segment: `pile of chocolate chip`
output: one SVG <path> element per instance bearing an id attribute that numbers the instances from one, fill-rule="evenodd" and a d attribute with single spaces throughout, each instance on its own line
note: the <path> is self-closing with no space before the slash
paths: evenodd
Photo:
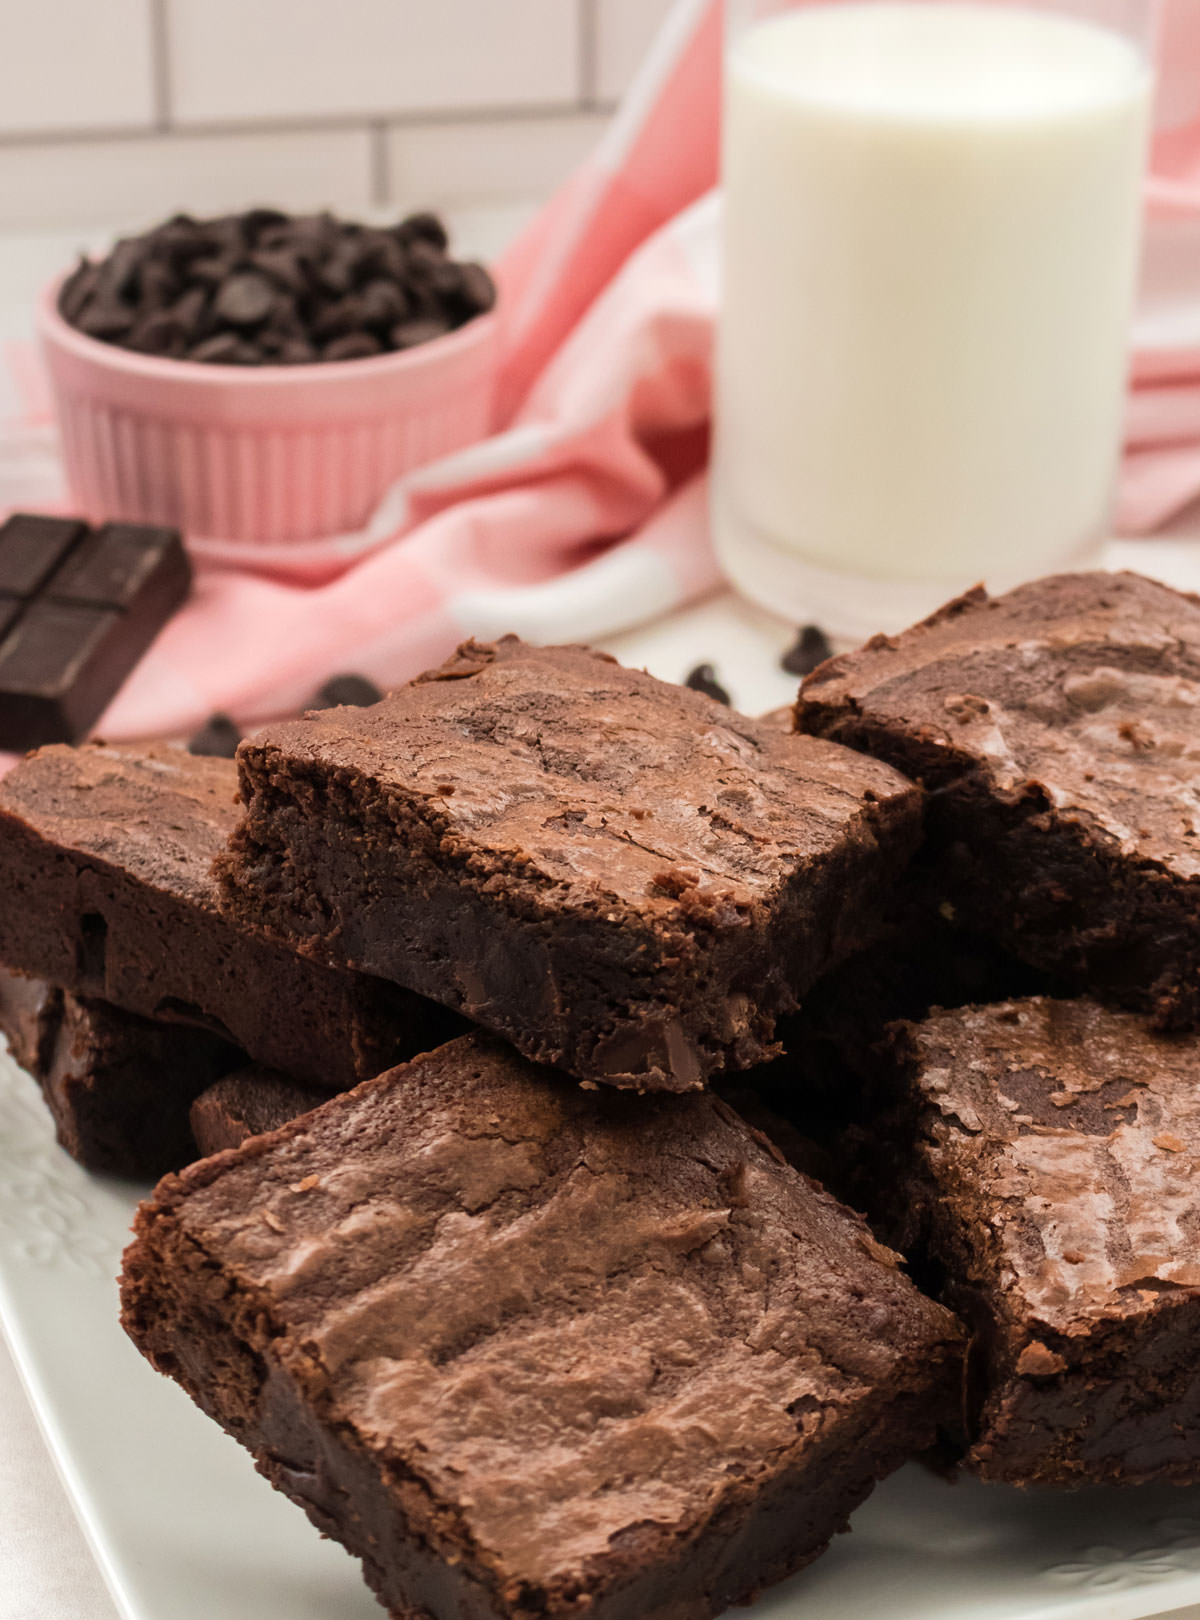
<path id="1" fill-rule="evenodd" d="M 430 213 L 415 214 L 394 226 L 377 228 L 338 219 L 328 213 L 293 217 L 275 210 L 262 208 L 204 221 L 179 214 L 143 235 L 124 239 L 101 261 L 82 260 L 61 289 L 60 310 L 66 322 L 89 336 L 139 353 L 211 363 L 255 366 L 353 360 L 411 348 L 452 331 L 494 307 L 496 288 L 483 265 L 453 260 L 443 222 Z"/>

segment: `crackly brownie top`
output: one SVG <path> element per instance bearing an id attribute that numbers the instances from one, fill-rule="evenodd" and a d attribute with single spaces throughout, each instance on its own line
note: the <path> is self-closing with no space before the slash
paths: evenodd
<path id="1" fill-rule="evenodd" d="M 915 1291 L 860 1221 L 792 1169 L 715 1097 L 632 1098 L 606 1090 L 589 1092 L 525 1062 L 491 1037 L 467 1036 L 334 1100 L 307 1118 L 163 1183 L 138 1225 L 173 1220 L 265 1315 L 276 1350 L 327 1421 L 348 1428 L 405 1480 L 405 1509 L 417 1532 L 448 1551 L 472 1544 L 485 1567 L 547 1584 L 586 1578 L 588 1561 L 614 1552 L 626 1536 L 664 1540 L 697 1523 L 725 1492 L 742 1493 L 831 1429 L 860 1401 L 886 1402 L 889 1382 L 919 1390 L 957 1333 L 951 1317 Z"/>
<path id="2" fill-rule="evenodd" d="M 876 637 L 858 651 L 836 658 L 811 675 L 802 688 L 797 714 L 802 727 L 837 734 L 844 721 L 882 730 L 982 771 L 991 789 L 1006 796 L 1038 783 L 1049 805 L 1082 821 L 1122 853 L 1160 863 L 1181 878 L 1200 874 L 1200 600 L 1132 573 L 1091 572 L 1047 577 L 994 599 L 979 588 L 897 637 Z M 898 757 L 912 759 L 902 743 Z"/>
<path id="3" fill-rule="evenodd" d="M 46 843 L 102 860 L 135 876 L 139 881 L 193 902 L 215 907 L 215 888 L 209 869 L 238 821 L 236 771 L 231 760 L 191 756 L 184 749 L 165 745 L 138 748 L 91 744 L 80 747 L 50 745 L 28 756 L 0 782 L 0 812 L 24 822 Z"/>
<path id="4" fill-rule="evenodd" d="M 935 1013 L 900 1037 L 910 1056 L 910 1081 L 922 1106 L 920 1155 L 945 1219 L 961 1228 L 990 1284 L 993 1306 L 1011 1320 L 1034 1319 L 1064 1333 L 1072 1323 L 1141 1312 L 1157 1293 L 1200 1287 L 1200 1051 L 1196 1039 L 1155 1036 L 1133 1015 L 1108 1011 L 1089 1000 L 1058 1001 L 1041 997 Z"/>
<path id="5" fill-rule="evenodd" d="M 436 835 L 441 857 L 456 851 L 470 859 L 481 880 L 497 870 L 592 900 L 598 892 L 655 913 L 690 904 L 698 919 L 706 906 L 752 904 L 794 871 L 824 856 L 853 833 L 862 812 L 897 801 L 900 817 L 916 816 L 916 790 L 892 769 L 822 740 L 796 737 L 769 723 L 745 717 L 702 695 L 621 666 L 604 654 L 578 647 L 533 648 L 509 636 L 494 645 L 466 644 L 451 661 L 367 709 L 333 709 L 269 728 L 240 750 L 245 788 L 264 776 L 352 778 L 386 800 L 400 801 Z"/>

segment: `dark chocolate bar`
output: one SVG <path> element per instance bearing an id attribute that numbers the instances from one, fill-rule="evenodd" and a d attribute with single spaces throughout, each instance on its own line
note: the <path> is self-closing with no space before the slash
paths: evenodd
<path id="1" fill-rule="evenodd" d="M 185 601 L 190 585 L 190 565 L 176 529 L 113 523 L 91 531 L 80 521 L 17 513 L 0 528 L 0 748 L 21 751 L 51 742 L 76 741 L 86 734 L 169 617 Z"/>

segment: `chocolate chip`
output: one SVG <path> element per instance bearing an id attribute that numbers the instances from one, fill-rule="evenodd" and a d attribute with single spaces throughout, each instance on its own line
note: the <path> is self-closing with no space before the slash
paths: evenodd
<path id="1" fill-rule="evenodd" d="M 192 755 L 233 759 L 242 736 L 241 732 L 229 716 L 221 712 L 214 712 L 203 726 L 188 742 L 187 751 Z"/>
<path id="2" fill-rule="evenodd" d="M 404 319 L 408 313 L 408 302 L 403 290 L 389 279 L 377 278 L 367 283 L 360 296 L 359 302 L 362 322 L 367 325 L 389 327 Z"/>
<path id="3" fill-rule="evenodd" d="M 289 364 L 356 359 L 433 340 L 493 307 L 496 287 L 481 264 L 459 264 L 449 256 L 446 231 L 433 214 L 417 214 L 387 229 L 337 220 L 328 213 L 290 217 L 272 208 L 200 221 L 179 213 L 140 237 L 122 239 L 104 261 L 82 261 L 65 280 L 59 306 L 71 324 L 97 338 L 143 352 L 221 364 Z"/>
<path id="4" fill-rule="evenodd" d="M 367 332 L 354 332 L 335 339 L 325 345 L 321 352 L 321 358 L 325 361 L 344 361 L 365 358 L 381 353 L 382 349 L 378 340 Z"/>
<path id="5" fill-rule="evenodd" d="M 279 287 L 298 297 L 308 290 L 308 278 L 303 267 L 302 259 L 296 252 L 285 247 L 259 249 L 250 255 L 250 262 Z"/>
<path id="6" fill-rule="evenodd" d="M 350 294 L 327 305 L 316 315 L 311 324 L 311 331 L 314 339 L 325 341 L 345 335 L 361 328 L 364 323 L 362 302 L 358 296 Z"/>
<path id="7" fill-rule="evenodd" d="M 418 212 L 407 217 L 396 229 L 396 236 L 404 246 L 418 242 L 425 243 L 444 253 L 448 248 L 448 236 L 442 221 L 434 214 L 427 212 Z"/>
<path id="8" fill-rule="evenodd" d="M 183 333 L 194 341 L 204 335 L 205 317 L 208 309 L 209 295 L 204 287 L 190 287 L 171 307 L 171 313 Z"/>
<path id="9" fill-rule="evenodd" d="M 471 262 L 461 266 L 461 296 L 466 309 L 472 313 L 486 313 L 494 307 L 496 300 L 496 289 L 492 277 L 482 264 Z"/>
<path id="10" fill-rule="evenodd" d="M 212 363 L 236 363 L 236 357 L 242 346 L 240 339 L 234 333 L 218 333 L 189 348 L 187 358 L 191 360 Z"/>
<path id="11" fill-rule="evenodd" d="M 450 323 L 438 317 L 425 317 L 412 319 L 399 323 L 393 328 L 390 335 L 393 346 L 399 350 L 410 349 L 444 335 L 451 330 Z"/>
<path id="12" fill-rule="evenodd" d="M 233 257 L 214 254 L 207 254 L 191 261 L 188 268 L 191 279 L 204 285 L 214 287 L 221 285 L 233 271 L 235 261 Z"/>
<path id="13" fill-rule="evenodd" d="M 80 262 L 64 283 L 59 300 L 59 311 L 69 324 L 76 324 L 85 306 L 95 290 L 99 277 L 99 267 L 91 264 L 86 258 L 81 258 Z"/>
<path id="14" fill-rule="evenodd" d="M 309 706 L 318 709 L 344 706 L 369 706 L 381 701 L 383 692 L 366 677 L 354 674 L 346 674 L 333 677 L 320 688 Z"/>
<path id="15" fill-rule="evenodd" d="M 276 352 L 276 360 L 282 364 L 304 364 L 314 362 L 320 358 L 316 349 L 307 339 L 300 337 L 286 339 Z"/>
<path id="16" fill-rule="evenodd" d="M 100 267 L 100 277 L 97 295 L 120 299 L 132 291 L 145 253 L 145 245 L 134 238 L 121 239 Z"/>
<path id="17" fill-rule="evenodd" d="M 145 353 L 177 358 L 183 357 L 188 346 L 188 336 L 171 311 L 157 310 L 149 313 L 138 321 L 126 341 L 129 347 Z"/>
<path id="18" fill-rule="evenodd" d="M 106 340 L 122 337 L 132 330 L 135 318 L 133 311 L 115 299 L 106 298 L 97 293 L 76 323 L 78 329 L 91 336 Z"/>
<path id="19" fill-rule="evenodd" d="M 789 673 L 801 677 L 806 676 L 832 655 L 833 649 L 826 635 L 818 626 L 810 624 L 799 630 L 795 644 L 781 657 L 781 667 Z"/>
<path id="20" fill-rule="evenodd" d="M 161 308 L 173 300 L 178 292 L 180 284 L 176 274 L 167 262 L 149 259 L 140 266 L 137 278 L 137 303 L 143 308 Z"/>
<path id="21" fill-rule="evenodd" d="M 726 706 L 731 704 L 730 694 L 716 679 L 714 666 L 709 663 L 702 663 L 694 668 L 685 679 L 684 685 L 691 690 L 701 693 Z"/>
<path id="22" fill-rule="evenodd" d="M 241 218 L 241 227 L 244 237 L 249 241 L 257 242 L 265 231 L 286 225 L 289 217 L 279 210 L 259 207 L 248 210 Z"/>
<path id="23" fill-rule="evenodd" d="M 251 326 L 262 322 L 270 314 L 274 300 L 274 294 L 270 281 L 258 271 L 246 271 L 235 274 L 220 287 L 214 303 L 214 312 L 221 319 L 235 326 Z"/>

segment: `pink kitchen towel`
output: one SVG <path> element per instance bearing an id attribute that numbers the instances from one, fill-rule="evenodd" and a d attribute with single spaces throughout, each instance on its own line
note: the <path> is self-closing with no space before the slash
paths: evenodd
<path id="1" fill-rule="evenodd" d="M 109 737 L 185 732 L 218 707 L 249 724 L 298 707 L 336 669 L 359 669 L 386 687 L 443 657 L 462 636 L 518 631 L 534 639 L 592 639 L 659 614 L 718 584 L 707 532 L 705 476 L 717 275 L 720 12 L 719 0 L 678 0 L 649 60 L 593 158 L 571 178 L 498 267 L 505 316 L 504 425 L 496 436 L 399 482 L 362 534 L 253 554 L 206 541 L 195 597 L 167 628 L 100 724 Z M 1153 172 L 1148 188 L 1149 241 L 1119 514 L 1123 533 L 1148 532 L 1200 494 L 1200 0 L 1169 0 Z M 20 505 L 11 471 L 0 437 L 4 499 Z"/>

